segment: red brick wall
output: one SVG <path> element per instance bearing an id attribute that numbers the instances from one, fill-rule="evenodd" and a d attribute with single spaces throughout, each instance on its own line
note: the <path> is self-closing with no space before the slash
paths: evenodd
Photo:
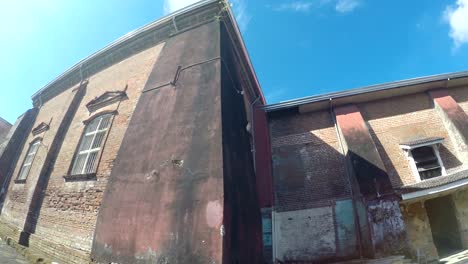
<path id="1" fill-rule="evenodd" d="M 270 115 L 270 129 L 272 153 L 273 176 L 275 195 L 275 205 L 278 210 L 291 210 L 308 208 L 327 204 L 336 198 L 349 197 L 350 193 L 348 181 L 343 164 L 343 158 L 331 114 L 325 111 L 310 113 L 288 113 Z"/>
<path id="2" fill-rule="evenodd" d="M 52 255 L 56 254 L 58 259 L 69 250 L 79 252 L 83 255 L 89 254 L 95 226 L 97 214 L 113 163 L 137 101 L 146 82 L 151 69 L 164 44 L 160 44 L 131 57 L 90 77 L 86 93 L 76 114 L 73 118 L 51 175 L 37 225 L 36 231 L 30 242 L 32 247 L 41 245 L 42 249 Z M 39 149 L 25 184 L 11 183 L 2 214 L 0 219 L 22 229 L 26 215 L 29 202 L 47 151 L 47 147 L 52 141 L 74 93 L 73 89 L 69 89 L 48 101 L 42 106 L 36 119 L 35 126 L 42 122 L 48 123 L 52 119 L 49 130 L 37 136 L 43 137 L 43 145 Z M 83 121 L 95 114 L 109 110 L 118 110 L 108 134 L 97 171 L 97 180 L 64 181 L 63 176 L 67 175 L 82 133 L 85 127 Z M 93 99 L 107 91 L 116 91 L 125 89 L 129 99 L 114 103 L 90 113 L 85 105 Z M 29 145 L 24 147 L 13 176 L 16 178 Z M 59 244 L 67 249 L 53 250 L 53 246 Z M 27 142 L 33 141 L 35 137 L 30 133 Z M 45 241 L 34 245 L 35 241 Z"/>
<path id="3" fill-rule="evenodd" d="M 447 170 L 455 169 L 461 165 L 460 161 L 456 157 L 455 151 L 441 119 L 435 110 L 432 102 L 426 93 L 420 93 L 418 94 L 408 95 L 364 103 L 358 106 L 364 118 L 367 122 L 371 134 L 386 168 L 393 187 L 399 187 L 405 184 L 411 184 L 417 182 L 411 171 L 407 158 L 399 145 L 401 142 L 419 137 L 442 137 L 446 138 L 440 149 L 441 158 Z"/>

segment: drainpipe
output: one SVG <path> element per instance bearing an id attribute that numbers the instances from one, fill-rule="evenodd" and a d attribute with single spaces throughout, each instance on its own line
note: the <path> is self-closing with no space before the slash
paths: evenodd
<path id="1" fill-rule="evenodd" d="M 345 151 L 341 137 L 341 135 L 339 131 L 336 119 L 333 109 L 333 104 L 331 96 L 329 99 L 329 106 L 330 113 L 332 117 L 334 125 L 341 151 L 343 154 L 343 158 L 345 166 L 345 172 L 347 176 L 348 186 L 349 184 L 352 200 L 353 209 L 354 215 L 354 225 L 355 227 L 358 246 L 360 260 L 361 259 L 363 258 L 362 247 L 362 239 L 360 230 L 360 226 L 358 212 L 356 204 L 356 200 L 353 187 L 351 178 L 351 174 L 347 165 L 347 163 L 345 155 Z"/>
<path id="2" fill-rule="evenodd" d="M 256 160 L 255 156 L 256 154 L 255 139 L 255 135 L 254 116 L 254 105 L 260 98 L 260 96 L 259 96 L 250 104 L 251 114 L 251 119 L 252 143 L 252 147 L 251 151 L 253 154 L 253 163 L 254 171 L 256 174 Z"/>

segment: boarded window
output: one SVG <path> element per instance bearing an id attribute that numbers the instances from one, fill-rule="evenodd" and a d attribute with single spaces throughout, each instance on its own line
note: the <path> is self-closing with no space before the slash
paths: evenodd
<path id="1" fill-rule="evenodd" d="M 24 180 L 27 178 L 30 168 L 31 167 L 39 146 L 41 142 L 39 139 L 31 144 L 29 148 L 26 156 L 23 162 L 22 166 L 18 175 L 17 180 Z"/>
<path id="2" fill-rule="evenodd" d="M 424 146 L 420 147 L 411 150 L 412 155 L 421 179 L 422 180 L 428 179 L 440 176 L 442 175 L 442 168 L 436 155 L 433 146 Z"/>
<path id="3" fill-rule="evenodd" d="M 72 169 L 72 175 L 78 175 L 94 173 L 96 170 L 98 159 L 98 154 L 99 154 L 105 139 L 106 134 L 111 122 L 112 114 L 106 114 L 97 117 L 88 123 L 83 135 L 76 155 Z"/>

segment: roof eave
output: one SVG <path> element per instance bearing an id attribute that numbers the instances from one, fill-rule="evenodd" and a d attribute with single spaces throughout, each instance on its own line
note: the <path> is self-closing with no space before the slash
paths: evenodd
<path id="1" fill-rule="evenodd" d="M 119 38 L 103 48 L 84 58 L 54 79 L 47 84 L 35 93 L 31 97 L 33 101 L 42 93 L 50 87 L 51 87 L 72 72 L 79 69 L 81 65 L 85 64 L 92 59 L 104 54 L 114 48 L 133 38 L 135 38 L 154 28 L 163 23 L 171 21 L 175 17 L 184 13 L 186 13 L 206 5 L 219 1 L 220 0 L 205 0 L 195 3 L 184 8 L 169 14 L 163 17 L 130 32 Z"/>
<path id="2" fill-rule="evenodd" d="M 386 83 L 368 86 L 337 92 L 328 93 L 314 96 L 310 96 L 291 100 L 273 104 L 267 105 L 263 108 L 266 112 L 271 112 L 296 107 L 307 104 L 325 101 L 357 95 L 374 92 L 401 88 L 409 86 L 433 82 L 468 77 L 468 71 L 463 71 L 459 72 L 449 73 L 444 74 L 434 75 Z"/>

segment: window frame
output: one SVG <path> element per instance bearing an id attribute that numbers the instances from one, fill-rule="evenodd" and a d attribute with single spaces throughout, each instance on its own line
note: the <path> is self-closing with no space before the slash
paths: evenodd
<path id="1" fill-rule="evenodd" d="M 418 148 L 425 147 L 431 147 L 435 155 L 440 166 L 441 171 L 441 175 L 433 178 L 447 176 L 446 168 L 445 167 L 441 158 L 439 150 L 439 146 L 442 142 L 432 142 L 432 143 L 416 145 L 416 146 L 404 148 L 406 155 L 407 158 L 410 164 L 410 166 L 412 173 L 415 178 L 417 183 L 422 182 L 420 181 L 430 180 L 428 179 L 422 179 L 412 153 L 413 150 Z"/>
<path id="2" fill-rule="evenodd" d="M 29 175 L 31 167 L 33 166 L 37 153 L 38 152 L 42 142 L 42 139 L 43 138 L 39 137 L 34 139 L 29 143 L 29 146 L 25 156 L 24 157 L 17 175 L 15 181 L 15 183 L 25 183 Z M 32 156 L 32 157 L 28 165 L 27 164 L 28 168 L 27 171 L 24 177 L 24 178 L 19 179 L 22 174 L 28 156 Z M 30 153 L 31 149 L 36 145 L 37 145 L 36 149 L 35 149 L 34 153 Z"/>
<path id="3" fill-rule="evenodd" d="M 74 152 L 74 153 L 67 175 L 64 177 L 66 181 L 71 180 L 87 180 L 96 179 L 96 175 L 99 164 L 101 160 L 103 150 L 104 150 L 107 140 L 110 131 L 117 111 L 103 111 L 92 116 L 83 122 L 84 126 L 81 132 L 80 140 L 79 140 Z M 96 160 L 92 168 L 92 172 L 88 173 L 74 174 L 73 170 L 78 157 L 83 151 L 80 151 L 80 148 L 84 139 L 87 135 L 86 131 L 89 125 L 95 120 L 101 117 L 105 115 L 110 115 L 109 123 L 106 130 L 99 130 L 99 126 L 102 120 L 102 118 L 96 126 L 96 130 L 88 134 L 93 134 L 94 136 L 90 143 L 90 147 L 91 147 L 97 134 L 100 132 L 105 131 L 101 144 L 99 148 L 89 149 L 83 152 L 88 152 L 88 156 L 84 165 L 82 171 L 86 168 L 86 163 L 88 162 L 89 154 L 94 151 L 96 152 Z"/>

